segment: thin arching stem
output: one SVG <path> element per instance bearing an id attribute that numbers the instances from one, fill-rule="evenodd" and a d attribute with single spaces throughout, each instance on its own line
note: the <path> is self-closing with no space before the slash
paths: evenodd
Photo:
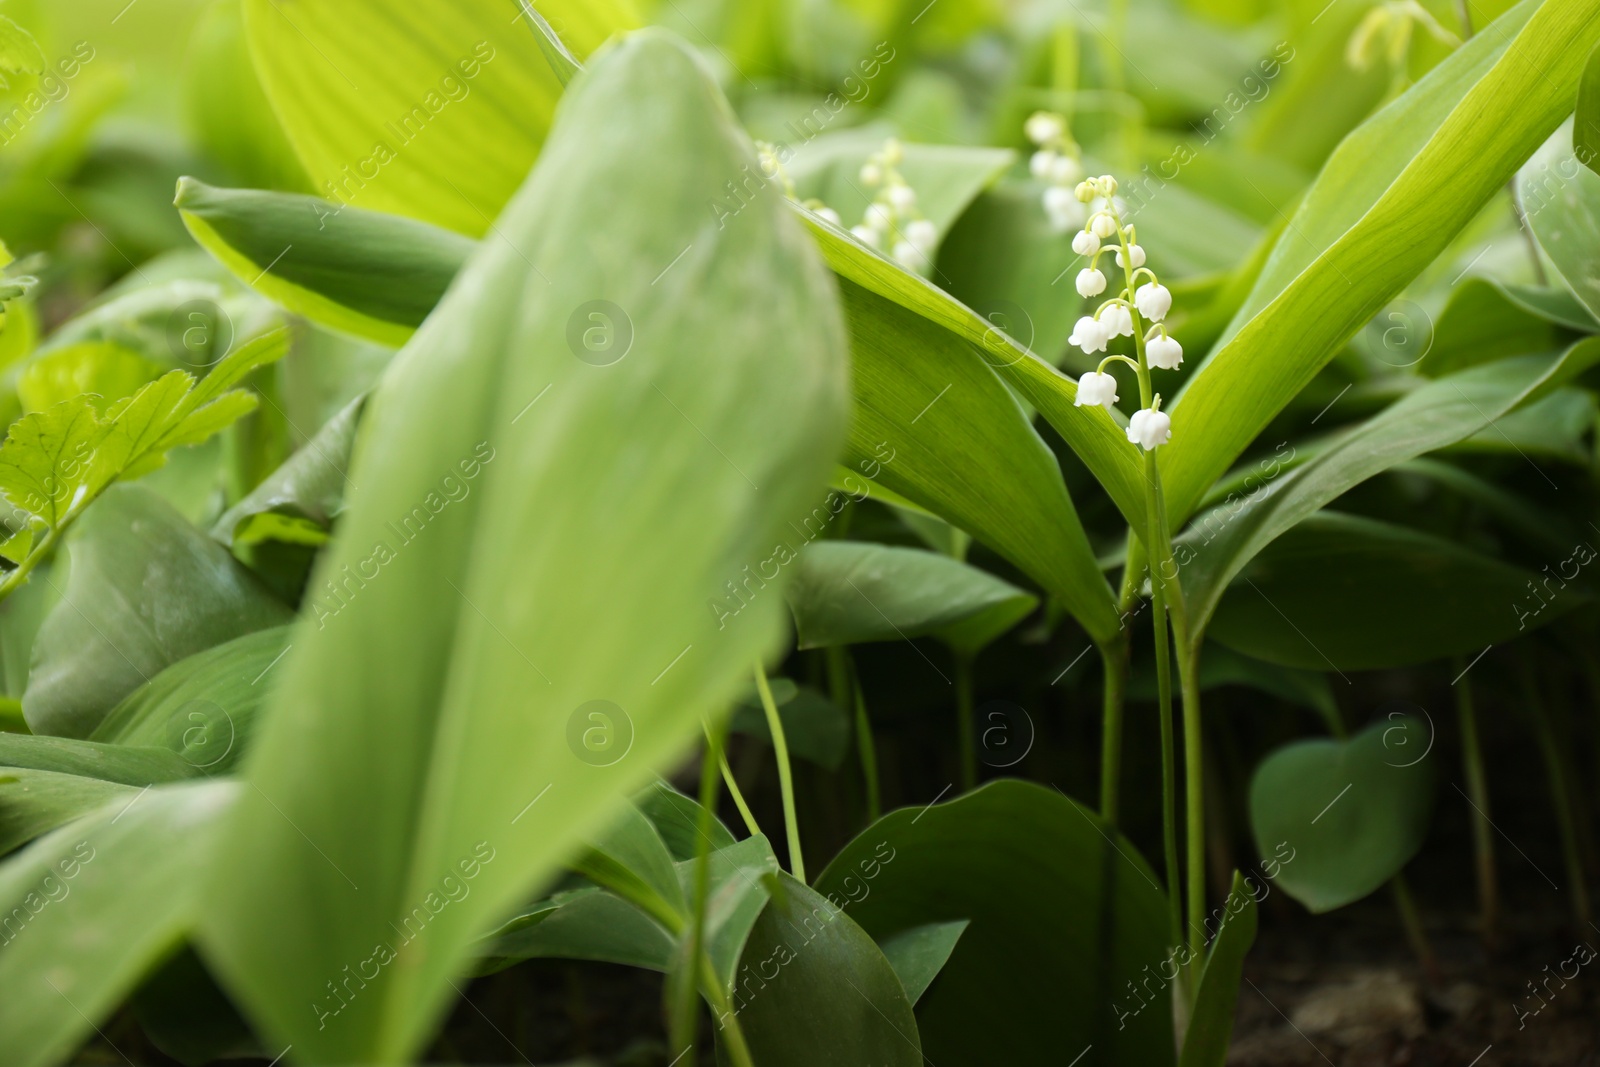
<path id="1" fill-rule="evenodd" d="M 758 661 L 754 669 L 756 683 L 773 742 L 779 775 L 791 872 L 798 881 L 806 883 L 805 871 L 797 819 L 791 766 L 786 737 L 764 668 Z"/>

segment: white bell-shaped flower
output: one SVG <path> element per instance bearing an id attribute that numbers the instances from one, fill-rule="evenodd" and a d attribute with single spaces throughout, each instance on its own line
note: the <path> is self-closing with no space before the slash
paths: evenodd
<path id="1" fill-rule="evenodd" d="M 1134 302 L 1142 316 L 1154 322 L 1160 322 L 1171 308 L 1172 298 L 1170 291 L 1164 286 L 1154 282 L 1147 282 L 1134 292 Z"/>
<path id="2" fill-rule="evenodd" d="M 1024 131 L 1029 140 L 1038 145 L 1044 145 L 1060 140 L 1065 131 L 1064 123 L 1059 115 L 1041 111 L 1033 114 L 1026 120 Z"/>
<path id="3" fill-rule="evenodd" d="M 887 232 L 890 228 L 893 221 L 891 211 L 886 205 L 879 203 L 873 203 L 864 211 L 863 221 L 865 225 L 879 232 Z"/>
<path id="4" fill-rule="evenodd" d="M 824 206 L 819 206 L 812 211 L 817 217 L 836 227 L 842 226 L 842 219 L 835 210 L 830 207 Z"/>
<path id="5" fill-rule="evenodd" d="M 1182 364 L 1183 352 L 1181 344 L 1170 336 L 1158 335 L 1147 340 L 1146 347 L 1146 354 L 1149 365 L 1158 369 L 1175 370 Z"/>
<path id="6" fill-rule="evenodd" d="M 1100 250 L 1101 240 L 1093 233 L 1089 231 L 1079 231 L 1072 240 L 1072 248 L 1078 255 L 1092 255 Z"/>
<path id="7" fill-rule="evenodd" d="M 1075 159 L 1070 156 L 1062 155 L 1054 159 L 1050 174 L 1051 181 L 1063 186 L 1071 186 L 1081 179 L 1084 173 L 1082 165 Z"/>
<path id="8" fill-rule="evenodd" d="M 938 237 L 937 230 L 933 223 L 925 219 L 918 219 L 907 224 L 904 229 L 905 239 L 926 255 L 931 255 L 937 243 Z"/>
<path id="9" fill-rule="evenodd" d="M 860 242 L 874 249 L 880 248 L 881 240 L 878 232 L 865 224 L 852 227 L 850 232 Z"/>
<path id="10" fill-rule="evenodd" d="M 1139 244 L 1129 244 L 1128 249 L 1134 270 L 1145 265 L 1146 259 L 1145 252 Z M 1128 269 L 1122 249 L 1118 247 L 1115 252 L 1116 263 L 1119 268 Z"/>
<path id="11" fill-rule="evenodd" d="M 1030 173 L 1036 178 L 1046 181 L 1050 178 L 1054 164 L 1057 158 L 1057 153 L 1048 149 L 1042 149 L 1032 154 L 1029 164 Z"/>
<path id="12" fill-rule="evenodd" d="M 1108 342 L 1112 335 L 1104 323 L 1091 316 L 1085 316 L 1078 318 L 1073 332 L 1068 339 L 1070 344 L 1078 347 L 1087 354 L 1092 354 L 1105 351 Z"/>
<path id="13" fill-rule="evenodd" d="M 1126 432 L 1128 442 L 1137 444 L 1149 451 L 1169 442 L 1171 437 L 1171 419 L 1167 414 L 1155 409 L 1141 409 L 1131 417 Z"/>
<path id="14" fill-rule="evenodd" d="M 901 184 L 891 186 L 886 193 L 891 206 L 898 212 L 903 213 L 909 212 L 917 205 L 917 196 L 914 190 L 908 185 Z"/>
<path id="15" fill-rule="evenodd" d="M 1111 304 L 1103 309 L 1100 315 L 1101 322 L 1107 330 L 1110 337 L 1127 336 L 1133 336 L 1134 328 L 1131 314 L 1127 308 L 1121 304 Z"/>
<path id="16" fill-rule="evenodd" d="M 1117 222 L 1109 213 L 1099 212 L 1092 216 L 1089 224 L 1090 228 L 1095 235 L 1103 239 L 1109 238 L 1117 233 Z"/>
<path id="17" fill-rule="evenodd" d="M 1118 400 L 1116 379 L 1112 375 L 1096 371 L 1092 371 L 1082 375 L 1078 382 L 1075 406 L 1102 406 L 1108 409 Z"/>
<path id="18" fill-rule="evenodd" d="M 1104 291 L 1106 287 L 1106 279 L 1103 273 L 1096 268 L 1090 267 L 1081 270 L 1076 278 L 1076 288 L 1081 297 L 1093 297 Z"/>
<path id="19" fill-rule="evenodd" d="M 898 264 L 908 270 L 919 273 L 925 269 L 928 263 L 928 258 L 926 254 L 909 240 L 901 240 L 896 243 L 892 252 L 893 257 Z"/>

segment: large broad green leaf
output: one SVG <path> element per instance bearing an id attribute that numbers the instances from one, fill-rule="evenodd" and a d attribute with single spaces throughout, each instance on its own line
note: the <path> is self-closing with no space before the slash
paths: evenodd
<path id="1" fill-rule="evenodd" d="M 1589 314 L 1565 290 L 1536 290 L 1515 288 L 1474 276 L 1455 287 L 1433 327 L 1430 344 L 1416 369 L 1432 378 L 1503 357 L 1557 349 L 1561 347 L 1562 326 L 1571 325 L 1572 313 L 1587 319 Z M 1401 312 L 1391 312 L 1392 323 L 1386 324 L 1381 316 L 1378 323 L 1400 330 L 1395 335 L 1399 352 L 1388 362 L 1400 366 L 1409 365 L 1415 357 L 1410 346 L 1413 336 L 1409 329 L 1425 324 L 1408 322 Z M 1551 311 L 1532 303 L 1539 299 L 1552 303 L 1561 297 L 1566 297 L 1565 322 L 1552 321 Z"/>
<path id="2" fill-rule="evenodd" d="M 1301 522 L 1276 540 L 1245 568 L 1218 605 L 1209 632 L 1217 642 L 1260 659 L 1312 670 L 1359 670 L 1408 665 L 1459 654 L 1472 654 L 1545 623 L 1584 603 L 1587 596 L 1575 586 L 1559 590 L 1540 584 L 1543 576 L 1460 547 L 1454 542 L 1396 525 L 1324 511 Z"/>
<path id="3" fill-rule="evenodd" d="M 1230 331 L 1172 405 L 1173 439 L 1162 455 L 1169 518 L 1179 523 L 1255 436 L 1389 298 L 1437 257 L 1569 112 L 1584 60 L 1600 33 L 1600 0 L 1555 4 L 1526 0 L 1466 43 L 1343 142 L 1301 204 Z"/>
<path id="4" fill-rule="evenodd" d="M 1348 740 L 1318 739 L 1297 742 L 1273 752 L 1257 768 L 1250 786 L 1251 825 L 1260 854 L 1271 855 L 1283 841 L 1293 852 L 1280 868 L 1276 884 L 1317 914 L 1357 901 L 1382 886 L 1401 870 L 1423 844 L 1433 809 L 1436 760 L 1430 758 L 1434 726 L 1411 716 L 1398 714 L 1374 724 Z"/>
<path id="5" fill-rule="evenodd" d="M 1171 1003 L 1161 988 L 1146 988 L 1147 1009 L 1127 991 L 1127 982 L 1145 982 L 1168 957 L 1165 895 L 1135 847 L 1088 810 L 1055 790 L 1015 780 L 999 780 L 943 805 L 893 812 L 863 832 L 836 857 L 816 882 L 818 890 L 846 904 L 847 913 L 882 944 L 895 934 L 932 922 L 971 921 L 938 979 L 919 1000 L 917 1013 L 926 1057 L 935 1064 L 1041 1063 L 1122 1064 L 1171 1065 L 1174 1060 Z"/>
<path id="6" fill-rule="evenodd" d="M 680 792 L 665 780 L 658 780 L 634 797 L 634 803 L 652 822 L 675 860 L 691 859 L 699 853 L 701 836 L 699 819 L 703 810 L 697 801 Z M 720 819 L 712 816 L 709 847 L 714 851 L 733 845 L 735 840 Z"/>
<path id="7" fill-rule="evenodd" d="M 175 202 L 192 237 L 244 283 L 290 310 L 330 328 L 390 345 L 402 345 L 432 310 L 475 246 L 473 241 L 457 233 L 408 218 L 350 207 L 337 211 L 321 198 L 270 192 L 216 188 L 187 177 L 180 180 Z"/>
<path id="8" fill-rule="evenodd" d="M 158 786 L 133 801 L 115 800 L 88 818 L 59 830 L 0 864 L 0 909 L 6 915 L 0 977 L 8 994 L 0 1002 L 0 1043 L 14 1067 L 40 1067 L 65 1061 L 157 964 L 180 946 L 190 925 L 218 825 L 239 787 L 230 782 Z"/>
<path id="9" fill-rule="evenodd" d="M 358 397 L 337 413 L 309 441 L 221 517 L 211 528 L 212 536 L 227 545 L 270 539 L 322 542 L 342 504 L 347 484 L 346 472 L 366 397 Z"/>
<path id="10" fill-rule="evenodd" d="M 1530 229 L 1575 296 L 1592 315 L 1600 316 L 1600 176 L 1575 156 L 1570 139 L 1560 130 L 1550 137 L 1519 172 L 1517 183 L 1518 197 Z"/>
<path id="11" fill-rule="evenodd" d="M 887 1067 L 919 1067 L 923 1061 L 917 1023 L 909 996 L 882 951 L 840 903 L 782 874 L 746 943 L 733 993 L 733 1006 L 754 1062 L 765 1067 L 813 1067 L 818 1064 L 875 1064 Z M 730 1063 L 724 1052 L 718 1056 L 722 1064 Z"/>
<path id="12" fill-rule="evenodd" d="M 1430 381 L 1374 417 L 1349 430 L 1306 463 L 1247 494 L 1241 504 L 1229 504 L 1198 517 L 1174 550 L 1196 639 L 1237 573 L 1272 541 L 1352 487 L 1397 464 L 1481 433 L 1494 434 L 1491 424 L 1550 393 L 1600 360 L 1600 339 L 1588 339 L 1557 356 L 1525 356 L 1501 360 Z"/>
<path id="13" fill-rule="evenodd" d="M 176 662 L 133 691 L 106 715 L 90 736 L 91 741 L 130 747 L 155 747 L 171 750 L 190 768 L 211 775 L 230 773 L 246 752 L 257 713 L 276 680 L 273 674 L 286 653 L 291 631 L 290 627 L 276 627 L 244 635 Z"/>
<path id="14" fill-rule="evenodd" d="M 1244 958 L 1254 941 L 1257 930 L 1257 901 L 1254 895 L 1255 888 L 1237 870 L 1224 905 L 1222 922 L 1207 953 L 1205 966 L 1182 1049 L 1179 1067 L 1224 1067 L 1229 1047 Z"/>
<path id="15" fill-rule="evenodd" d="M 1580 82 L 1575 110 L 1574 126 L 1572 142 L 1574 155 L 1590 170 L 1600 174 L 1600 151 L 1600 47 L 1591 52 Z"/>
<path id="16" fill-rule="evenodd" d="M 719 629 L 710 599 L 762 558 L 825 487 L 849 409 L 845 340 L 830 279 L 775 190 L 764 191 L 724 230 L 711 224 L 704 204 L 755 155 L 699 62 L 670 35 L 646 30 L 607 50 L 570 86 L 552 140 L 515 201 L 428 322 L 390 366 L 362 422 L 339 527 L 312 584 L 342 591 L 309 599 L 252 758 L 247 789 L 212 885 L 201 944 L 256 1025 L 309 1060 L 389 1063 L 406 1059 L 429 1034 L 480 936 L 532 894 L 658 770 L 685 752 L 707 715 L 722 712 L 782 630 L 782 590 L 761 591 L 736 621 Z M 378 945 L 392 958 L 353 1000 L 311 1009 L 305 996 L 345 966 L 365 965 Z M 475 858 L 471 895 L 444 903 L 438 885 Z M 594 313 L 611 320 L 610 350 L 583 344 Z"/>
<path id="17" fill-rule="evenodd" d="M 522 181 L 547 135 L 561 85 L 512 4 L 498 0 L 425 0 L 404 5 L 382 0 L 352 0 L 332 5 L 303 0 L 245 0 L 245 16 L 251 51 L 264 88 L 316 191 L 339 203 L 409 215 L 476 236 L 485 232 Z M 629 0 L 542 0 L 539 12 L 560 27 L 565 43 L 582 58 L 614 33 L 639 24 Z"/>
<path id="18" fill-rule="evenodd" d="M 937 635 L 963 652 L 975 653 L 1032 611 L 1038 600 L 1025 591 L 961 561 L 925 551 L 864 542 L 829 541 L 812 544 L 801 554 L 795 578 L 786 595 L 795 618 L 801 649 Z"/>
<path id="19" fill-rule="evenodd" d="M 171 664 L 233 638 L 287 622 L 292 614 L 226 552 L 143 486 L 114 486 L 89 510 L 69 539 L 71 566 L 61 601 L 46 619 L 35 642 L 28 689 L 22 701 L 33 732 L 87 738 L 116 703 Z"/>
<path id="20" fill-rule="evenodd" d="M 0 767 L 25 768 L 82 776 L 138 787 L 189 778 L 200 772 L 168 748 L 108 744 L 54 737 L 11 734 L 0 734 Z"/>
<path id="21" fill-rule="evenodd" d="M 73 820 L 119 796 L 133 797 L 137 789 L 117 782 L 55 771 L 0 767 L 0 855 L 46 832 Z"/>

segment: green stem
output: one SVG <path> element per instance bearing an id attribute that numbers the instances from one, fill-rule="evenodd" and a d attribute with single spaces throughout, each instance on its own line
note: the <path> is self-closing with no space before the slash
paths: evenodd
<path id="1" fill-rule="evenodd" d="M 863 774 L 866 786 L 869 822 L 874 823 L 881 817 L 881 800 L 878 767 L 874 740 L 862 689 L 858 678 L 854 684 L 854 705 L 858 747 Z"/>
<path id="2" fill-rule="evenodd" d="M 1440 981 L 1441 975 L 1435 954 L 1427 937 L 1407 879 L 1401 871 L 1390 880 L 1390 885 L 1407 939 L 1416 955 L 1429 981 L 1435 983 Z"/>
<path id="3" fill-rule="evenodd" d="M 670 1037 L 673 1046 L 686 1049 L 688 1067 L 693 1067 L 696 1057 L 698 1018 L 694 1001 L 699 959 L 703 949 L 705 928 L 705 905 L 709 892 L 709 861 L 713 812 L 716 800 L 718 766 L 722 760 L 722 729 L 706 723 L 707 746 L 702 761 L 699 788 L 698 838 L 693 873 L 693 890 L 687 950 L 683 957 L 684 971 L 673 990 L 670 1018 Z"/>
<path id="4" fill-rule="evenodd" d="M 1168 895 L 1169 929 L 1173 947 L 1183 943 L 1182 893 L 1180 889 L 1181 869 L 1178 858 L 1176 748 L 1172 715 L 1171 657 L 1168 638 L 1167 607 L 1160 585 L 1152 584 L 1152 613 L 1157 674 L 1159 727 L 1162 759 L 1163 848 Z"/>
<path id="5" fill-rule="evenodd" d="M 723 1045 L 735 1067 L 754 1067 L 754 1061 L 738 1020 L 736 1012 L 727 993 L 722 987 L 708 956 L 703 953 L 700 957 L 701 982 L 714 1011 L 723 1036 Z"/>
<path id="6" fill-rule="evenodd" d="M 1120 633 L 1116 639 L 1100 647 L 1103 670 L 1103 708 L 1100 801 L 1100 815 L 1112 827 L 1118 826 L 1124 723 L 1124 706 L 1129 650 L 1127 637 Z"/>
<path id="7" fill-rule="evenodd" d="M 1464 770 L 1473 809 L 1472 824 L 1476 874 L 1481 915 L 1481 935 L 1486 947 L 1492 950 L 1497 942 L 1499 900 L 1497 874 L 1487 782 L 1470 681 L 1463 676 L 1456 684 L 1456 706 L 1461 737 Z M 1458 658 L 1456 672 L 1463 675 L 1464 663 Z"/>
<path id="8" fill-rule="evenodd" d="M 755 679 L 773 742 L 778 766 L 791 870 L 794 877 L 803 884 L 807 882 L 806 878 L 795 805 L 792 772 L 785 732 L 763 667 L 758 661 L 754 668 Z"/>
<path id="9" fill-rule="evenodd" d="M 719 764 L 722 777 L 749 832 L 752 836 L 761 834 L 759 826 L 740 789 L 725 754 L 719 751 Z"/>
<path id="10" fill-rule="evenodd" d="M 76 514 L 70 513 L 63 518 L 61 528 L 52 527 L 19 564 L 17 568 L 7 574 L 0 582 L 0 602 L 4 601 L 15 589 L 23 583 L 31 572 L 49 553 L 59 539 L 61 532 Z"/>
<path id="11" fill-rule="evenodd" d="M 959 745 L 961 766 L 960 771 L 963 791 L 969 791 L 975 787 L 977 779 L 977 765 L 974 736 L 973 683 L 971 657 L 958 652 L 955 656 L 955 682 L 958 717 Z"/>
<path id="12" fill-rule="evenodd" d="M 1555 811 L 1564 860 L 1571 886 L 1573 912 L 1580 926 L 1587 925 L 1591 917 L 1586 881 L 1562 753 L 1550 721 L 1530 656 L 1524 656 L 1521 665 L 1525 697 L 1543 757 L 1552 801 Z"/>

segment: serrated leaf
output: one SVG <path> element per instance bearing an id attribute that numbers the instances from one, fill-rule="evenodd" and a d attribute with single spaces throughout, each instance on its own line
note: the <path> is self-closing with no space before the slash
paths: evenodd
<path id="1" fill-rule="evenodd" d="M 10 18 L 0 14 L 0 70 L 17 73 L 42 74 L 46 68 L 46 60 L 43 52 L 32 34 Z"/>
<path id="2" fill-rule="evenodd" d="M 26 415 L 12 425 L 0 450 L 0 491 L 12 505 L 41 519 L 52 528 L 58 528 L 80 492 L 90 484 L 95 452 L 107 429 L 87 396 L 79 396 L 42 411 Z"/>
<path id="3" fill-rule="evenodd" d="M 95 407 L 102 408 L 131 395 L 158 375 L 161 368 L 135 351 L 113 342 L 81 342 L 57 349 L 27 363 L 17 381 L 17 392 L 25 411 L 38 412 L 85 394 L 95 394 Z"/>

